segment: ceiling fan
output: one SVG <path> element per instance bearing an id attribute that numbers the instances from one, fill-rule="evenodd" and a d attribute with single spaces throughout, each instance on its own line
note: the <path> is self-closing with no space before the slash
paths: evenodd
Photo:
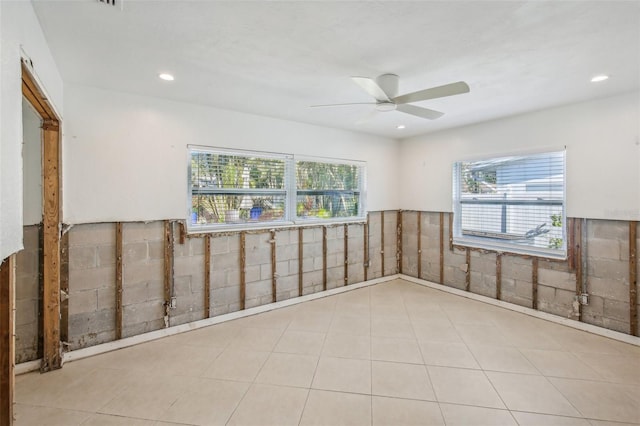
<path id="1" fill-rule="evenodd" d="M 470 91 L 469 87 L 465 82 L 461 81 L 397 96 L 399 76 L 392 74 L 383 74 L 374 79 L 366 77 L 351 77 L 353 81 L 357 84 L 376 100 L 375 102 L 331 104 L 323 105 L 312 105 L 312 107 L 327 107 L 357 105 L 375 105 L 375 111 L 382 112 L 393 111 L 395 110 L 422 118 L 432 120 L 441 117 L 445 113 L 413 105 L 411 103 L 466 93 Z"/>

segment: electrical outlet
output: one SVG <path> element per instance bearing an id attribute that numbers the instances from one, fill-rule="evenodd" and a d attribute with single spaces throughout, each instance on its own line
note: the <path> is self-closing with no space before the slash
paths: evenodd
<path id="1" fill-rule="evenodd" d="M 579 296 L 579 300 L 581 305 L 588 305 L 589 303 L 589 295 L 586 293 L 584 293 Z"/>
<path id="2" fill-rule="evenodd" d="M 170 302 L 170 309 L 176 309 L 177 307 L 177 298 L 175 297 L 171 297 Z"/>

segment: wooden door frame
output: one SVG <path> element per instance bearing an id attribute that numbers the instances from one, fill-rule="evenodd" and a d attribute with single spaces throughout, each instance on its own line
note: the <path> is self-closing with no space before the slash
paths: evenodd
<path id="1" fill-rule="evenodd" d="M 43 214 L 43 268 L 42 272 L 43 280 L 43 343 L 43 355 L 41 367 L 41 373 L 62 367 L 60 316 L 60 306 L 61 258 L 60 253 L 61 231 L 61 140 L 60 119 L 28 66 L 23 61 L 22 66 L 22 94 L 37 112 L 42 120 L 42 134 Z"/>
<path id="2" fill-rule="evenodd" d="M 15 334 L 14 317 L 15 299 L 14 294 L 15 278 L 15 254 L 3 260 L 0 264 L 0 414 L 0 426 L 8 426 L 12 425 L 13 419 L 13 409 L 15 354 Z"/>

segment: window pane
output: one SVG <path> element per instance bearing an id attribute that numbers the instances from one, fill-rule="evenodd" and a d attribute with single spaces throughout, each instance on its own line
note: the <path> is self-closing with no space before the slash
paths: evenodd
<path id="1" fill-rule="evenodd" d="M 296 161 L 296 216 L 302 219 L 306 218 L 321 219 L 359 217 L 362 189 L 361 172 L 363 167 L 358 165 L 315 161 Z"/>
<path id="2" fill-rule="evenodd" d="M 285 195 L 254 196 L 248 195 L 214 195 L 192 194 L 192 204 L 193 208 L 191 220 L 192 224 L 204 225 L 209 224 L 236 223 L 244 223 L 281 221 L 285 219 Z"/>
<path id="3" fill-rule="evenodd" d="M 564 173 L 565 167 L 564 152 L 556 152 L 529 156 L 505 157 L 473 162 L 462 162 L 455 164 L 454 207 L 456 217 L 454 237 L 462 239 L 463 243 L 476 241 L 504 247 L 513 246 L 525 251 L 546 250 L 560 250 L 563 254 L 566 246 L 564 239 Z"/>

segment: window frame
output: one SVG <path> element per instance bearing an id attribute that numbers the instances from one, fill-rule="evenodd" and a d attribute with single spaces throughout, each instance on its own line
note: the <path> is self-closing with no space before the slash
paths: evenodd
<path id="1" fill-rule="evenodd" d="M 563 260 L 567 258 L 567 228 L 566 205 L 567 186 L 566 165 L 566 149 L 560 150 L 550 150 L 542 152 L 497 155 L 469 160 L 462 160 L 454 162 L 452 169 L 452 202 L 453 218 L 452 241 L 454 245 L 493 251 L 501 253 L 505 252 L 553 259 Z M 481 161 L 496 161 L 511 157 L 518 157 L 522 159 L 532 159 L 547 156 L 555 154 L 562 154 L 562 200 L 537 200 L 525 201 L 516 199 L 502 203 L 493 198 L 485 203 L 476 199 L 472 201 L 465 203 L 462 196 L 462 184 L 461 167 L 462 163 Z M 561 205 L 561 212 L 562 246 L 558 248 L 528 246 L 507 240 L 502 241 L 488 236 L 462 235 L 462 204 L 482 204 L 487 205 L 493 204 L 506 205 L 529 205 L 533 206 L 548 205 Z"/>
<path id="2" fill-rule="evenodd" d="M 366 204 L 366 161 L 309 156 L 297 156 L 292 154 L 195 145 L 187 145 L 187 211 L 186 220 L 188 233 L 202 233 L 277 228 L 298 225 L 311 225 L 361 222 L 365 220 L 367 215 Z M 221 194 L 252 194 L 280 192 L 284 194 L 284 215 L 283 219 L 271 221 L 257 222 L 218 223 L 196 224 L 192 223 L 193 196 L 198 193 L 193 191 L 192 178 L 192 158 L 194 153 L 202 153 L 214 155 L 230 155 L 250 157 L 265 159 L 275 159 L 284 160 L 284 169 L 285 181 L 283 190 L 231 188 L 218 188 L 215 192 Z M 314 217 L 297 217 L 296 201 L 298 193 L 296 179 L 296 167 L 298 161 L 304 161 L 329 164 L 341 164 L 358 166 L 359 181 L 358 216 L 324 218 Z"/>

